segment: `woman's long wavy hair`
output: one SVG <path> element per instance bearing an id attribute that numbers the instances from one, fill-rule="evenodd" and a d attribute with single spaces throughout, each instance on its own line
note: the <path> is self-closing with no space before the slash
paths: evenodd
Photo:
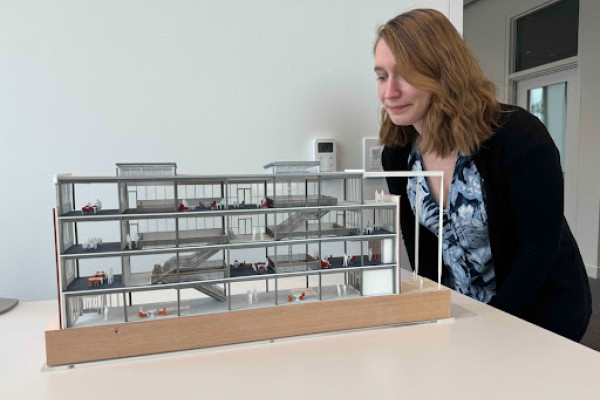
<path id="1" fill-rule="evenodd" d="M 420 150 L 425 153 L 431 152 L 442 158 L 457 150 L 465 154 L 470 154 L 476 151 L 483 141 L 491 137 L 500 113 L 500 107 L 495 97 L 496 89 L 493 83 L 485 77 L 476 59 L 450 21 L 441 12 L 430 9 L 415 9 L 397 16 L 379 28 L 375 45 L 381 40 L 385 42 L 394 55 L 398 72 L 408 83 L 417 88 L 431 93 L 431 103 L 425 117 L 424 128 L 426 134 L 420 138 Z M 394 124 L 383 107 L 381 114 L 380 143 L 390 147 L 407 145 L 418 135 L 413 126 L 399 126 Z"/>

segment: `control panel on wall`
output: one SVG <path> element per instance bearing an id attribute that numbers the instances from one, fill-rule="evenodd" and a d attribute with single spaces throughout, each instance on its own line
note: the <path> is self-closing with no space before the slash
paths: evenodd
<path id="1" fill-rule="evenodd" d="M 320 161 L 320 172 L 332 172 L 337 171 L 337 150 L 335 140 L 329 139 L 313 139 L 313 161 Z"/>

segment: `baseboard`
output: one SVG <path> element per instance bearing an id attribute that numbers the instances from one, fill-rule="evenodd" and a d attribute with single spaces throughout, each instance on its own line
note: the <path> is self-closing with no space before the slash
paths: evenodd
<path id="1" fill-rule="evenodd" d="M 586 271 L 589 278 L 596 279 L 600 279 L 600 267 L 598 266 L 593 265 L 589 264 L 585 264 Z"/>

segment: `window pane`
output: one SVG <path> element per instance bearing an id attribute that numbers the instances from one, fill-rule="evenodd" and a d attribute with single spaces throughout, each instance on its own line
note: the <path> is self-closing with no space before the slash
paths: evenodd
<path id="1" fill-rule="evenodd" d="M 516 72 L 577 55 L 579 0 L 563 0 L 518 19 L 516 23 Z"/>
<path id="2" fill-rule="evenodd" d="M 565 136 L 566 134 L 566 96 L 567 82 L 546 86 L 528 90 L 528 110 L 537 117 L 545 124 L 559 151 L 562 169 L 564 171 Z"/>

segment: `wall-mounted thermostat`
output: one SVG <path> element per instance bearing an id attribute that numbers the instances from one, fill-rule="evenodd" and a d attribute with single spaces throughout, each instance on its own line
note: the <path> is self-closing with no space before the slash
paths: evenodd
<path id="1" fill-rule="evenodd" d="M 320 172 L 332 172 L 337 171 L 337 150 L 335 140 L 329 139 L 313 139 L 313 161 L 320 161 Z"/>

